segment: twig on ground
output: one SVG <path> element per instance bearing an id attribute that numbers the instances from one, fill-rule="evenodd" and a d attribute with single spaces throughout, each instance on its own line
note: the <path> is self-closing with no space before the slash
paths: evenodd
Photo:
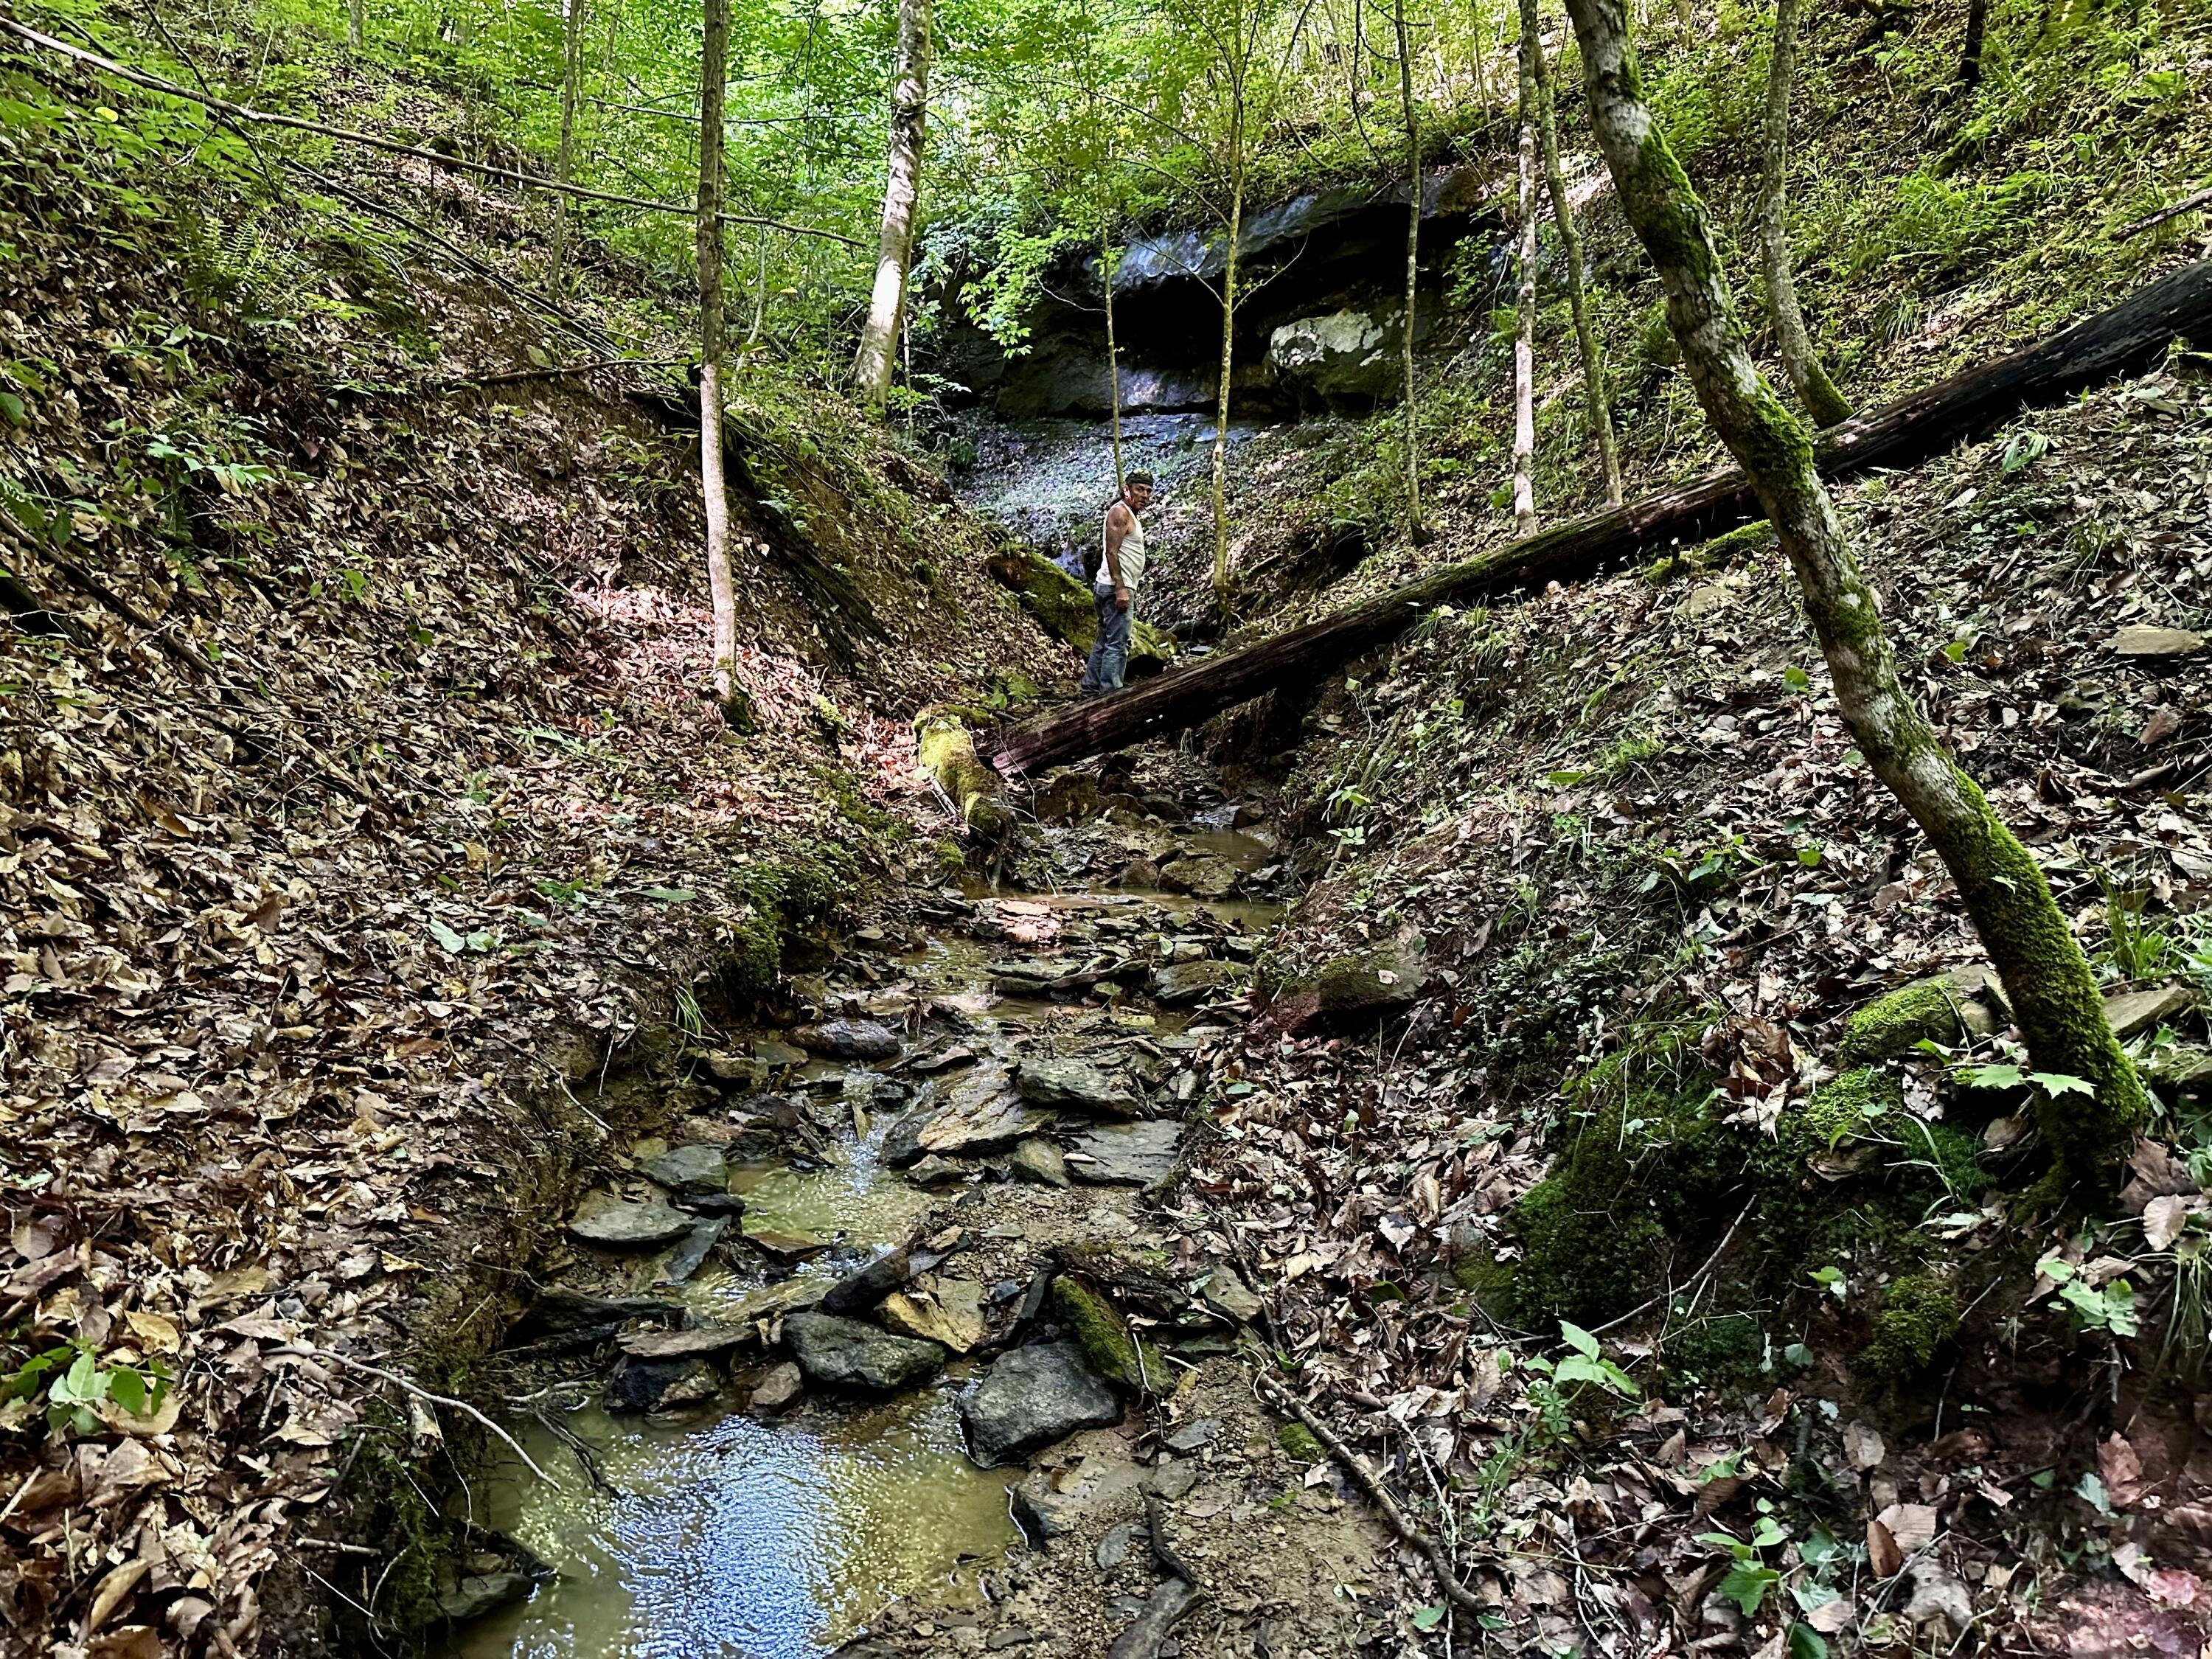
<path id="1" fill-rule="evenodd" d="M 2212 205 L 2212 187 L 2208 187 L 2166 207 L 2142 216 L 2121 227 L 2113 233 L 2115 240 L 2126 240 L 2168 220 L 2197 210 Z"/>
<path id="2" fill-rule="evenodd" d="M 1483 1601 L 1459 1582 L 1451 1556 L 1437 1539 L 1417 1527 L 1407 1516 L 1379 1475 L 1305 1404 L 1265 1374 L 1255 1374 L 1255 1381 L 1264 1396 L 1291 1412 L 1332 1456 L 1343 1466 L 1374 1503 L 1394 1533 L 1427 1558 L 1449 1602 L 1478 1614 L 1491 1611 Z"/>
<path id="3" fill-rule="evenodd" d="M 536 1477 L 544 1481 L 550 1478 L 512 1435 L 477 1407 L 465 1401 L 428 1390 L 400 1374 L 325 1349 L 301 1345 L 281 1351 L 320 1360 L 330 1361 L 385 1380 L 429 1403 L 446 1406 L 471 1417 L 508 1446 Z"/>
<path id="4" fill-rule="evenodd" d="M 1194 1589 L 1202 1588 L 1202 1583 L 1196 1573 L 1174 1547 L 1166 1531 L 1164 1503 L 1158 1492 L 1147 1492 L 1145 1500 L 1146 1521 L 1152 1553 L 1163 1569 L 1182 1580 Z"/>

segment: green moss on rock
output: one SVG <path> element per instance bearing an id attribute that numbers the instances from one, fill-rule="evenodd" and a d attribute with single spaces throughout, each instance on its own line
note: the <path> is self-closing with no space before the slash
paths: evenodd
<path id="1" fill-rule="evenodd" d="M 1157 1392 L 1167 1375 L 1164 1360 L 1157 1348 L 1137 1339 L 1112 1303 L 1097 1289 L 1064 1273 L 1053 1281 L 1052 1299 L 1055 1313 L 1070 1328 L 1094 1370 L 1111 1383 L 1132 1395 Z"/>
<path id="2" fill-rule="evenodd" d="M 1961 1028 L 1954 993 L 1942 978 L 1918 981 L 1883 995 L 1849 1018 L 1838 1052 L 1839 1063 L 1847 1069 L 1891 1060 L 1909 1053 L 1923 1039 L 1946 1043 L 1956 1039 Z"/>
<path id="3" fill-rule="evenodd" d="M 1787 1148 L 1802 1156 L 1814 1156 L 1834 1151 L 1849 1140 L 1870 1133 L 1887 1114 L 1903 1106 L 1902 1091 L 1896 1080 L 1870 1067 L 1861 1066 L 1819 1085 L 1808 1101 L 1784 1115 L 1778 1127 L 1778 1137 Z"/>
<path id="4" fill-rule="evenodd" d="M 1668 1333 L 1660 1350 L 1666 1395 L 1670 1400 L 1700 1387 L 1725 1391 L 1754 1386 L 1761 1380 L 1766 1345 L 1765 1334 L 1758 1319 L 1746 1312 L 1704 1318 Z"/>
<path id="5" fill-rule="evenodd" d="M 1301 1424 L 1293 1422 L 1282 1425 L 1276 1432 L 1276 1442 L 1280 1449 L 1296 1461 L 1309 1464 L 1321 1462 L 1326 1455 L 1326 1450 L 1316 1437 Z"/>
<path id="6" fill-rule="evenodd" d="M 1948 1285 L 1932 1275 L 1923 1273 L 1898 1278 L 1885 1290 L 1881 1308 L 1874 1317 L 1872 1336 L 1859 1354 L 1860 1363 L 1872 1377 L 1892 1385 L 1903 1385 L 1921 1378 L 1930 1370 L 1938 1354 L 1957 1334 L 1963 1317 L 1958 1300 Z"/>
<path id="7" fill-rule="evenodd" d="M 1629 1188 L 1602 1194 L 1571 1164 L 1568 1173 L 1549 1177 L 1524 1194 L 1510 1217 L 1523 1249 L 1523 1259 L 1513 1279 L 1514 1305 L 1525 1320 L 1567 1319 L 1588 1325 L 1617 1315 L 1643 1298 L 1668 1250 L 1666 1235 L 1643 1196 Z"/>

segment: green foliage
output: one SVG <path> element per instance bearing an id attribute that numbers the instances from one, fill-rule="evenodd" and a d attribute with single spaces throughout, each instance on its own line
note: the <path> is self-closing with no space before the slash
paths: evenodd
<path id="1" fill-rule="evenodd" d="M 1873 1322 L 1871 1337 L 1858 1356 L 1860 1364 L 1872 1378 L 1897 1387 L 1919 1380 L 1930 1370 L 1937 1356 L 1956 1335 L 1963 1316 L 1957 1297 L 1948 1285 L 1932 1275 L 1923 1273 L 1902 1276 L 1887 1285 Z"/>
<path id="2" fill-rule="evenodd" d="M 1838 1051 L 1838 1063 L 1846 1067 L 1856 1067 L 1899 1057 L 1912 1051 L 1923 1041 L 1949 1042 L 1960 1028 L 1954 993 L 1942 980 L 1932 979 L 1915 982 L 1890 992 L 1854 1013 L 1847 1022 Z"/>

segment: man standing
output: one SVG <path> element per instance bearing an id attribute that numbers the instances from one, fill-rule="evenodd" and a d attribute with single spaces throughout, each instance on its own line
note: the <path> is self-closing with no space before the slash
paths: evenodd
<path id="1" fill-rule="evenodd" d="M 1148 561 L 1140 514 L 1152 500 L 1154 482 L 1151 474 L 1139 470 L 1127 475 L 1122 495 L 1106 511 L 1103 532 L 1103 560 L 1093 580 L 1098 619 L 1097 638 L 1078 690 L 1079 696 L 1098 696 L 1121 689 L 1130 641 L 1133 598 L 1141 585 Z"/>

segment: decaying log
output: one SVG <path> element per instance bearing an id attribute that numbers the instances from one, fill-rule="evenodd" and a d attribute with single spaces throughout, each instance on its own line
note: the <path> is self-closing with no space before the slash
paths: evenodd
<path id="1" fill-rule="evenodd" d="M 1628 562 L 1665 542 L 1700 542 L 1761 516 L 1744 475 L 1735 470 L 1516 542 L 1486 556 L 1444 568 L 1379 598 L 1121 691 L 979 739 L 978 754 L 1004 773 L 1025 772 L 1115 750 L 1143 739 L 1186 729 L 1281 684 L 1304 683 L 1395 637 L 1433 608 L 1585 577 Z M 2212 343 L 2212 262 L 2199 262 L 2040 342 L 1830 430 L 1820 440 L 1819 469 L 1829 479 L 1920 463 L 1959 442 L 1986 434 L 2021 411 L 2154 363 L 2177 337 Z"/>
<path id="2" fill-rule="evenodd" d="M 941 709 L 922 716 L 915 725 L 921 761 L 948 799 L 964 828 L 985 842 L 994 844 L 1006 840 L 1014 823 L 1004 799 L 1003 785 L 998 774 L 978 759 L 972 732 L 958 713 Z"/>

